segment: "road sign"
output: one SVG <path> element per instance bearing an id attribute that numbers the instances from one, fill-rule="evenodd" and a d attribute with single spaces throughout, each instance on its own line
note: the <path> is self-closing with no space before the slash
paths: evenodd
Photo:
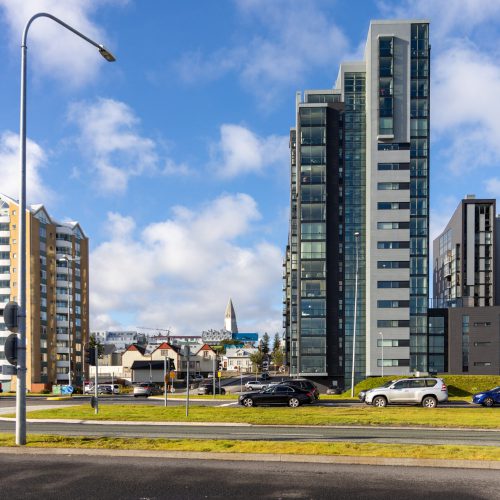
<path id="1" fill-rule="evenodd" d="M 218 371 L 217 374 L 218 378 L 221 378 L 221 371 Z"/>
<path id="2" fill-rule="evenodd" d="M 61 388 L 61 394 L 65 395 L 72 394 L 74 389 L 73 386 L 69 385 L 63 385 Z"/>
<path id="3" fill-rule="evenodd" d="M 257 342 L 258 340 L 258 334 L 256 333 L 235 333 L 233 334 L 232 335 L 232 340 L 237 340 L 251 342 Z"/>
<path id="4" fill-rule="evenodd" d="M 176 373 L 175 371 L 171 371 L 169 375 L 171 379 L 174 379 L 176 377 Z"/>

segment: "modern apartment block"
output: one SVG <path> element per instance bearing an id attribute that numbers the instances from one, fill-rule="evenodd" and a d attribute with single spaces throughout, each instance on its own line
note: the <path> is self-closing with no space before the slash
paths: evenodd
<path id="1" fill-rule="evenodd" d="M 342 63 L 334 89 L 305 91 L 296 96 L 296 124 L 290 131 L 291 169 L 290 229 L 284 265 L 284 325 L 286 332 L 286 352 L 291 374 L 310 377 L 346 387 L 350 386 L 355 332 L 355 380 L 374 375 L 387 374 L 406 374 L 412 370 L 427 370 L 428 237 L 429 69 L 429 25 L 427 21 L 371 21 L 363 61 Z"/>
<path id="2" fill-rule="evenodd" d="M 444 230 L 433 242 L 433 308 L 429 310 L 429 369 L 442 372 L 483 375 L 500 374 L 500 268 L 498 264 L 500 257 L 500 219 L 496 214 L 496 199 L 478 199 L 473 195 L 468 195 L 459 205 Z"/>
<path id="3" fill-rule="evenodd" d="M 500 245 L 494 245 L 497 237 L 496 227 L 496 199 L 476 199 L 474 195 L 468 195 L 466 199 L 462 200 L 443 232 L 433 241 L 433 298 L 435 307 L 466 307 L 499 305 L 499 298 L 496 287 L 500 280 L 498 275 L 500 267 L 496 265 L 495 255 Z"/>
<path id="4" fill-rule="evenodd" d="M 89 302 L 88 239 L 77 222 L 58 222 L 49 215 L 43 205 L 33 205 L 26 210 L 27 268 L 26 272 L 27 290 L 26 312 L 27 364 L 27 388 L 32 391 L 48 389 L 54 384 L 82 384 L 82 345 L 88 341 L 89 327 Z M 5 195 L 0 195 L 0 309 L 10 300 L 17 300 L 18 290 L 18 203 Z M 10 333 L 6 328 L 2 317 L 0 321 L 0 364 L 6 364 L 3 348 L 6 338 Z M 11 377 L 0 375 L 0 380 L 6 390 L 16 387 Z"/>

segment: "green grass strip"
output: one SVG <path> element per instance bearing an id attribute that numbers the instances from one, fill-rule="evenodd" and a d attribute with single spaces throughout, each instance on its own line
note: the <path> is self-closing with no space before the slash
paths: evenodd
<path id="1" fill-rule="evenodd" d="M 31 411 L 26 416 L 31 419 L 66 419 L 169 422 L 206 422 L 247 423 L 259 425 L 357 425 L 392 426 L 408 426 L 500 429 L 500 411 L 496 408 L 473 407 L 469 408 L 439 408 L 431 409 L 419 407 L 396 407 L 376 408 L 368 406 L 354 407 L 316 407 L 304 406 L 299 408 L 275 407 L 242 408 L 230 407 L 207 407 L 193 404 L 190 408 L 189 417 L 185 417 L 185 408 L 181 406 L 173 407 L 133 405 L 108 405 L 104 403 L 99 406 L 99 414 L 95 415 L 90 405 L 82 405 L 44 410 Z"/>
<path id="2" fill-rule="evenodd" d="M 307 443 L 264 441 L 249 441 L 186 439 L 165 439 L 85 437 L 71 437 L 29 434 L 27 438 L 27 446 L 39 448 L 82 448 L 89 449 L 174 451 L 243 453 L 309 455 L 379 457 L 398 458 L 436 459 L 491 460 L 500 461 L 500 451 L 499 447 L 479 446 L 431 445 L 423 445 L 368 443 L 338 442 L 333 443 L 311 442 Z M 7 447 L 15 446 L 14 436 L 0 433 L 0 446 Z"/>

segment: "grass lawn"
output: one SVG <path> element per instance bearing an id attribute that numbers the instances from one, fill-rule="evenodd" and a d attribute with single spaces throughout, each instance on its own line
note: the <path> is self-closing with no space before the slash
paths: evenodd
<path id="1" fill-rule="evenodd" d="M 69 437 L 44 435 L 27 435 L 27 447 L 61 448 L 112 449 L 208 452 L 309 455 L 352 456 L 406 458 L 485 460 L 500 460 L 500 448 L 484 446 L 428 445 L 412 445 L 359 443 L 343 442 L 327 443 L 311 442 L 307 443 L 263 441 L 204 440 L 196 439 L 154 439 L 136 438 L 132 439 L 118 438 Z M 15 446 L 14 436 L 0 433 L 0 446 Z"/>
<path id="2" fill-rule="evenodd" d="M 496 429 L 500 429 L 500 411 L 496 408 L 441 408 L 431 409 L 419 407 L 396 407 L 376 408 L 369 406 L 357 408 L 300 407 L 295 409 L 266 407 L 248 408 L 220 407 L 216 408 L 193 405 L 190 409 L 188 418 L 185 417 L 185 407 L 172 407 L 117 405 L 102 404 L 99 408 L 99 414 L 95 415 L 94 410 L 87 405 L 32 411 L 27 414 L 27 418 L 44 418 L 129 421 L 208 422 L 222 422 L 247 423 L 260 425 L 346 425 L 413 426 L 444 427 L 455 428 L 466 427 Z"/>

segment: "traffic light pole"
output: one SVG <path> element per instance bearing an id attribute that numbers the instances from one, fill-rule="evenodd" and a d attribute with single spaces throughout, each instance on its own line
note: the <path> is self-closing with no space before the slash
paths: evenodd
<path id="1" fill-rule="evenodd" d="M 167 356 L 165 356 L 164 361 L 164 406 L 167 407 Z"/>
<path id="2" fill-rule="evenodd" d="M 95 407 L 95 413 L 97 416 L 98 412 L 98 357 L 99 359 L 98 350 L 98 346 L 97 343 L 94 347 L 95 351 L 95 372 L 94 387 Z"/>
<path id="3" fill-rule="evenodd" d="M 213 359 L 213 399 L 215 399 L 216 385 L 216 380 L 215 376 L 216 372 L 216 368 L 217 354 L 216 354 Z"/>

